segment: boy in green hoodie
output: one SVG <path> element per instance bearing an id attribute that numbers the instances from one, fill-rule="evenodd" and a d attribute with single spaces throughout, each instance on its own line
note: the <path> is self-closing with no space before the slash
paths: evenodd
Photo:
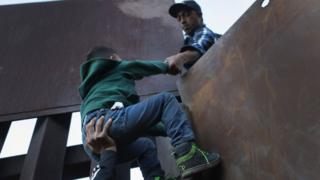
<path id="1" fill-rule="evenodd" d="M 210 154 L 202 150 L 194 143 L 195 138 L 186 116 L 175 97 L 171 94 L 167 93 L 162 93 L 152 96 L 141 102 L 135 90 L 135 80 L 139 80 L 147 76 L 163 73 L 177 74 L 180 71 L 175 67 L 169 67 L 167 63 L 162 61 L 122 61 L 114 50 L 102 46 L 94 48 L 89 54 L 86 63 L 82 64 L 80 71 L 82 82 L 79 88 L 80 95 L 83 101 L 80 108 L 82 120 L 83 140 L 85 145 L 86 139 L 85 126 L 94 118 L 99 119 L 99 117 L 104 116 L 106 121 L 111 118 L 113 121 L 108 133 L 117 143 L 118 152 L 117 155 L 119 159 L 128 160 L 132 157 L 130 152 L 145 146 L 141 143 L 129 148 L 128 145 L 134 144 L 141 136 L 145 135 L 148 131 L 162 121 L 167 135 L 171 138 L 171 143 L 174 148 L 174 152 L 177 164 L 182 172 L 182 177 L 190 176 L 201 171 L 217 165 L 220 160 L 219 155 L 214 153 Z M 153 155 L 143 162 L 143 167 L 140 165 L 144 178 L 156 177 L 149 173 L 151 168 L 155 169 L 159 166 L 157 157 Z M 99 159 L 99 155 L 91 150 L 89 145 L 84 147 L 89 156 L 97 160 Z M 144 171 L 143 168 L 149 169 Z"/>

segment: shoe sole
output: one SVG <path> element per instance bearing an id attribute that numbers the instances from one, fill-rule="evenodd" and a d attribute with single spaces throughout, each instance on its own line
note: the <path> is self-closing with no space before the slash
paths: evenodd
<path id="1" fill-rule="evenodd" d="M 212 168 L 216 166 L 220 163 L 220 158 L 217 159 L 217 160 L 212 163 L 208 164 L 206 164 L 194 167 L 191 169 L 187 171 L 189 172 L 185 173 L 182 173 L 181 177 L 183 178 L 181 179 L 187 178 L 193 176 L 193 175 L 205 170 Z"/>

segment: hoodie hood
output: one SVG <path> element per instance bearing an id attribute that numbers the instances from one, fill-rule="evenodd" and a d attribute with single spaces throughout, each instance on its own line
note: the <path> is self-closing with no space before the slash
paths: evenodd
<path id="1" fill-rule="evenodd" d="M 98 58 L 94 58 L 82 64 L 80 68 L 80 75 L 82 82 L 79 88 L 79 92 L 81 97 L 84 98 L 93 85 L 104 77 L 112 71 L 122 62 L 120 61 L 115 61 L 110 59 Z"/>

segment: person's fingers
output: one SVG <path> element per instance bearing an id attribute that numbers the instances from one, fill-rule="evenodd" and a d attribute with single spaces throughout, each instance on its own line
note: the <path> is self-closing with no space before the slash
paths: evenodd
<path id="1" fill-rule="evenodd" d="M 94 135 L 88 135 L 86 138 L 86 144 L 90 144 L 89 145 L 93 146 L 95 142 Z"/>
<path id="2" fill-rule="evenodd" d="M 95 130 L 96 134 L 99 134 L 102 130 L 104 122 L 104 116 L 101 116 L 98 120 L 96 124 L 96 132 Z"/>
<path id="3" fill-rule="evenodd" d="M 110 125 L 111 127 L 112 122 L 112 118 L 109 118 L 106 124 L 105 123 L 104 129 L 109 129 Z"/>
<path id="4" fill-rule="evenodd" d="M 87 138 L 86 141 L 86 146 L 87 146 L 92 150 L 93 150 L 95 146 L 93 138 Z"/>
<path id="5" fill-rule="evenodd" d="M 90 143 L 86 143 L 85 147 L 86 146 L 87 147 L 95 153 L 97 154 L 101 154 L 100 153 L 102 147 L 98 144 L 97 144 L 92 141 Z"/>
<path id="6" fill-rule="evenodd" d="M 107 122 L 105 124 L 103 128 L 102 134 L 107 135 L 108 135 L 108 130 L 112 123 L 112 118 L 109 118 Z"/>
<path id="7" fill-rule="evenodd" d="M 179 72 L 180 74 L 180 69 L 176 66 L 174 65 L 170 67 L 168 73 L 174 75 L 178 74 Z"/>
<path id="8" fill-rule="evenodd" d="M 92 148 L 91 144 L 87 143 L 84 145 L 89 148 L 91 150 L 93 150 L 93 146 Z"/>
<path id="9" fill-rule="evenodd" d="M 92 138 L 94 131 L 94 125 L 96 121 L 96 118 L 94 118 L 91 120 L 90 121 L 86 126 L 86 131 L 87 137 Z"/>

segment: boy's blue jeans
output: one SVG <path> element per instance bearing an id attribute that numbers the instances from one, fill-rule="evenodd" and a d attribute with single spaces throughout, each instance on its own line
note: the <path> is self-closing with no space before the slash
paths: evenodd
<path id="1" fill-rule="evenodd" d="M 117 148 L 122 148 L 124 153 L 118 153 L 120 159 L 131 160 L 125 156 L 133 156 L 136 154 L 130 152 L 133 148 L 142 149 L 146 146 L 150 146 L 150 143 L 140 143 L 140 137 L 146 134 L 147 130 L 161 121 L 164 123 L 166 132 L 171 139 L 171 143 L 174 147 L 182 143 L 194 140 L 194 134 L 187 119 L 186 113 L 182 109 L 175 97 L 169 93 L 160 93 L 160 94 L 152 96 L 141 102 L 118 110 L 100 109 L 87 114 L 83 122 L 83 142 L 85 143 L 86 134 L 85 131 L 85 125 L 94 117 L 98 118 L 103 115 L 106 121 L 111 117 L 113 121 L 108 133 L 114 139 L 117 144 Z M 153 162 L 159 163 L 156 155 L 154 156 L 148 156 L 153 160 L 148 160 L 146 164 Z M 93 158 L 97 160 L 99 158 L 92 153 L 89 149 L 85 147 L 86 152 Z M 153 165 L 142 165 L 145 167 L 150 167 Z M 144 171 L 142 167 L 142 173 Z M 132 147 L 127 147 L 131 145 Z"/>

